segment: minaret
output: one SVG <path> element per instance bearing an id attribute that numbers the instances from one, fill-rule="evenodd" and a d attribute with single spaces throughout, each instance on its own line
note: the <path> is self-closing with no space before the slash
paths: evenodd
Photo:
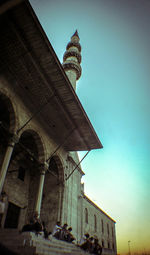
<path id="1" fill-rule="evenodd" d="M 73 35 L 72 34 L 71 40 L 68 44 L 66 48 L 66 50 L 63 57 L 63 67 L 75 91 L 76 91 L 76 81 L 80 78 L 82 69 L 81 68 L 80 64 L 81 62 L 81 53 L 80 55 L 81 50 L 81 46 L 79 42 L 80 39 L 78 34 L 77 29 Z M 76 164 L 80 163 L 79 162 L 78 152 L 69 152 L 72 158 L 75 160 Z"/>
<path id="2" fill-rule="evenodd" d="M 66 73 L 75 91 L 76 89 L 76 81 L 80 78 L 81 74 L 81 65 L 80 67 L 81 59 L 81 53 L 80 55 L 81 50 L 81 46 L 79 42 L 80 39 L 78 34 L 77 29 L 73 35 L 72 34 L 71 40 L 68 44 L 66 48 L 66 50 L 63 57 L 63 66 Z"/>
<path id="3" fill-rule="evenodd" d="M 73 161 L 69 163 L 68 161 L 69 166 L 67 171 L 66 169 L 66 175 L 67 179 L 69 176 L 68 182 L 64 185 L 66 185 L 65 192 L 66 192 L 64 197 L 66 198 L 65 203 L 69 204 L 67 215 L 67 219 L 64 221 L 69 221 L 70 219 L 70 224 L 73 228 L 76 234 L 76 240 L 79 241 L 81 237 L 81 217 L 80 212 L 82 212 L 82 200 L 78 198 L 81 197 L 81 180 L 83 173 L 82 175 L 82 171 L 78 170 L 81 169 L 80 162 L 77 151 L 69 151 L 68 154 L 69 158 L 71 157 Z M 76 81 L 80 78 L 81 74 L 81 65 L 80 67 L 81 59 L 81 47 L 79 43 L 79 36 L 77 31 L 77 29 L 73 35 L 72 34 L 71 40 L 68 44 L 66 48 L 66 50 L 63 57 L 63 66 L 67 76 L 75 91 L 76 91 Z M 76 168 L 76 172 L 73 173 L 72 170 L 73 172 Z M 72 175 L 69 177 L 70 173 Z M 79 211 L 77 214 L 77 210 Z"/>

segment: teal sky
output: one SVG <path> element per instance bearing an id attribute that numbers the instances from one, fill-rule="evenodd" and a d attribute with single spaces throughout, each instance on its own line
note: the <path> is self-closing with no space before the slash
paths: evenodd
<path id="1" fill-rule="evenodd" d="M 87 195 L 113 218 L 116 220 L 118 253 L 127 254 L 128 250 L 128 240 L 131 240 L 131 252 L 138 251 L 150 251 L 150 135 L 150 0 L 78 0 L 74 1 L 70 0 L 30 0 L 31 3 L 61 63 L 65 48 L 75 30 L 78 29 L 82 51 L 82 75 L 77 84 L 77 94 L 94 128 L 104 147 L 103 149 L 90 152 L 82 164 L 83 170 L 86 174 L 83 179 L 85 183 L 85 191 Z M 84 153 L 80 153 L 81 158 Z"/>

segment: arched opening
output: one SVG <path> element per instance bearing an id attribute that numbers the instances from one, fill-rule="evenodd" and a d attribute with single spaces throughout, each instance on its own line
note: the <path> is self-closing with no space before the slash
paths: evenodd
<path id="1" fill-rule="evenodd" d="M 96 233 L 97 229 L 97 219 L 95 214 L 94 216 L 94 230 Z"/>
<path id="2" fill-rule="evenodd" d="M 112 249 L 115 250 L 115 247 L 113 242 L 112 245 Z"/>
<path id="3" fill-rule="evenodd" d="M 114 230 L 112 226 L 112 238 L 114 235 Z"/>
<path id="4" fill-rule="evenodd" d="M 10 132 L 13 132 L 15 127 L 15 116 L 14 112 L 13 107 L 9 98 L 2 94 L 0 94 L 0 169 L 2 164 L 6 150 L 10 136 Z"/>
<path id="5" fill-rule="evenodd" d="M 5 191 L 8 196 L 9 200 L 7 213 L 4 225 L 5 228 L 20 228 L 24 225 L 26 221 L 32 217 L 34 212 L 40 175 L 39 166 L 41 161 L 44 157 L 44 152 L 41 140 L 37 133 L 31 130 L 28 130 L 23 132 L 18 142 L 15 146 L 12 156 L 10 164 L 8 170 L 4 186 Z"/>
<path id="6" fill-rule="evenodd" d="M 85 208 L 85 223 L 89 224 L 88 223 L 88 210 L 89 209 Z"/>
<path id="7" fill-rule="evenodd" d="M 102 233 L 104 233 L 104 226 L 103 219 L 101 219 L 101 221 Z"/>
<path id="8" fill-rule="evenodd" d="M 105 245 L 104 240 L 102 238 L 102 246 L 104 249 Z"/>
<path id="9" fill-rule="evenodd" d="M 50 231 L 51 231 L 58 220 L 61 221 L 62 208 L 63 190 L 63 168 L 60 159 L 56 156 L 55 156 L 50 159 L 48 171 L 46 173 L 44 185 L 43 196 L 42 200 L 41 217 Z"/>
<path id="10" fill-rule="evenodd" d="M 109 237 L 109 224 L 107 222 L 107 233 Z"/>

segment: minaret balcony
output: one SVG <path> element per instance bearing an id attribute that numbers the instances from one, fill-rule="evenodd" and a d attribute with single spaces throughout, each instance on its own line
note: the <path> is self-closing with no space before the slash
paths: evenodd
<path id="1" fill-rule="evenodd" d="M 66 48 L 68 51 L 69 48 L 74 46 L 78 48 L 79 52 L 81 52 L 81 45 L 79 43 L 75 42 L 71 42 L 73 41 L 69 42 Z"/>
<path id="2" fill-rule="evenodd" d="M 63 61 L 66 61 L 67 58 L 71 56 L 72 56 L 76 57 L 80 65 L 81 61 L 81 54 L 78 52 L 74 50 L 69 51 L 71 50 L 69 50 L 65 52 L 63 57 Z"/>
<path id="3" fill-rule="evenodd" d="M 76 72 L 77 76 L 77 80 L 80 78 L 82 70 L 80 64 L 79 64 L 76 62 L 72 60 L 71 62 L 70 59 L 67 63 L 67 61 L 63 63 L 63 67 L 65 71 L 70 70 L 74 70 Z"/>

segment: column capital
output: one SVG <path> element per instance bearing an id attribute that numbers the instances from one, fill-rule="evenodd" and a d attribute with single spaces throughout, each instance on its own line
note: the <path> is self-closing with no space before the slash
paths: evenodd
<path id="1" fill-rule="evenodd" d="M 49 166 L 47 162 L 42 162 L 44 163 L 41 163 L 39 167 L 40 171 L 41 176 L 42 175 L 46 175 L 45 174 L 48 169 L 48 165 Z"/>
<path id="2" fill-rule="evenodd" d="M 58 182 L 58 184 L 57 184 L 59 188 L 64 188 L 65 186 L 65 185 L 64 181 L 60 181 L 62 182 Z"/>
<path id="3" fill-rule="evenodd" d="M 14 143 L 15 144 L 19 142 L 19 136 L 16 134 L 12 134 L 12 135 L 9 140 L 9 143 Z"/>

